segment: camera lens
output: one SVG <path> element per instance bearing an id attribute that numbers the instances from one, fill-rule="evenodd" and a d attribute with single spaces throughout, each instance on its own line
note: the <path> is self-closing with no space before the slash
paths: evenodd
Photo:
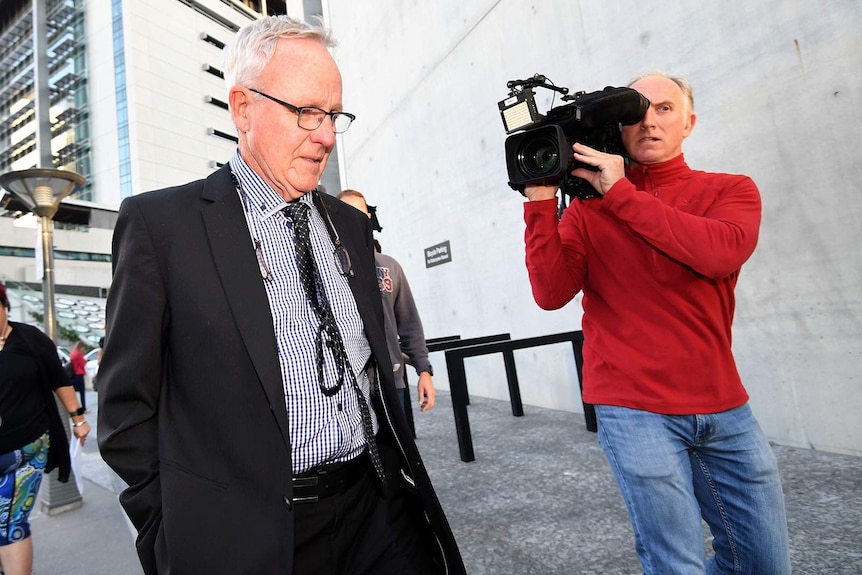
<path id="1" fill-rule="evenodd" d="M 557 144 L 554 140 L 544 137 L 538 137 L 524 142 L 517 156 L 519 165 L 522 172 L 530 177 L 540 177 L 550 175 L 556 170 L 559 163 L 559 153 Z"/>

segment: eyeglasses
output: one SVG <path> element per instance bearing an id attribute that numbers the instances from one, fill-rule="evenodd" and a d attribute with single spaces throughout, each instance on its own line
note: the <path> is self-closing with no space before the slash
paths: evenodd
<path id="1" fill-rule="evenodd" d="M 350 278 L 354 278 L 354 273 L 350 257 L 335 228 L 324 202 L 319 197 L 320 192 L 316 189 L 312 192 L 314 195 L 314 204 L 323 215 L 325 223 L 334 243 L 334 255 L 336 267 L 341 275 Z"/>
<path id="2" fill-rule="evenodd" d="M 333 254 L 337 271 L 343 276 L 350 278 L 354 277 L 351 259 L 334 226 L 324 203 L 318 197 L 314 204 L 321 210 L 325 218 L 325 223 L 329 232 L 333 238 L 334 248 Z M 234 185 L 242 200 L 244 214 L 260 269 L 262 279 L 267 282 L 272 282 L 273 278 L 265 258 L 262 242 L 254 233 L 254 227 L 248 212 L 248 199 L 236 175 L 231 169 L 231 175 Z M 320 193 L 315 189 L 312 193 L 316 195 Z"/>
<path id="3" fill-rule="evenodd" d="M 350 278 L 354 276 L 351 260 L 349 254 L 338 238 L 335 243 L 335 248 L 333 254 L 337 271 L 343 276 Z M 273 282 L 273 277 L 269 269 L 265 258 L 261 240 L 256 237 L 253 243 L 257 257 L 263 281 Z"/>
<path id="4" fill-rule="evenodd" d="M 355 115 L 344 112 L 328 112 L 316 107 L 298 107 L 253 88 L 249 88 L 249 90 L 274 102 L 288 109 L 297 114 L 297 123 L 300 128 L 310 131 L 316 130 L 322 123 L 325 117 L 329 117 L 332 123 L 333 129 L 335 133 L 345 133 L 355 119 Z"/>
<path id="5" fill-rule="evenodd" d="M 346 249 L 339 239 L 336 239 L 335 244 L 334 255 L 336 267 L 342 276 L 353 278 L 354 274 L 351 261 L 348 253 Z"/>
<path id="6" fill-rule="evenodd" d="M 337 271 L 343 276 L 350 278 L 354 276 L 351 259 L 346 249 L 339 239 L 336 239 L 333 254 Z M 268 282 L 272 282 L 273 278 L 265 259 L 261 240 L 255 237 L 253 243 L 258 260 L 258 263 L 261 270 L 262 279 Z"/>

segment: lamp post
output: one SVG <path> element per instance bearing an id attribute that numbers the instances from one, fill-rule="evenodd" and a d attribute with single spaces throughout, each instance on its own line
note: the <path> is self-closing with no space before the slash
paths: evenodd
<path id="1" fill-rule="evenodd" d="M 43 290 L 44 324 L 46 334 L 56 343 L 56 318 L 54 296 L 53 221 L 62 199 L 81 188 L 86 181 L 84 177 L 74 172 L 54 169 L 54 160 L 51 149 L 50 95 L 47 32 L 48 28 L 46 0 L 32 0 L 33 42 L 33 70 L 34 74 L 33 97 L 35 108 L 35 131 L 39 165 L 45 167 L 11 172 L 0 175 L 0 184 L 12 193 L 41 219 L 41 244 L 43 259 Z M 55 514 L 81 506 L 82 497 L 73 480 L 63 484 L 58 481 L 56 473 L 51 472 L 41 491 L 42 506 L 46 513 Z M 55 400 L 61 415 L 67 411 L 55 395 Z M 67 425 L 66 434 L 69 439 L 70 431 Z"/>
<path id="2" fill-rule="evenodd" d="M 54 295 L 53 220 L 62 199 L 81 188 L 86 181 L 84 177 L 74 172 L 54 169 L 54 160 L 51 148 L 51 126 L 49 110 L 51 104 L 50 77 L 50 68 L 48 60 L 48 25 L 46 0 L 32 0 L 33 42 L 33 98 L 35 106 L 35 131 L 39 165 L 44 167 L 10 172 L 0 175 L 0 184 L 14 195 L 41 219 L 41 244 L 43 259 L 43 290 L 44 324 L 46 334 L 56 343 L 56 319 Z M 57 474 L 52 472 L 48 477 L 41 491 L 42 508 L 50 515 L 80 506 L 82 498 L 73 480 L 62 485 L 57 479 Z M 54 397 L 61 414 L 66 412 L 65 407 Z M 66 434 L 69 439 L 70 431 L 67 425 Z"/>
<path id="3" fill-rule="evenodd" d="M 45 333 L 56 342 L 56 316 L 54 302 L 53 221 L 62 199 L 80 189 L 86 181 L 84 177 L 74 172 L 55 169 L 37 168 L 10 172 L 0 175 L 0 184 L 12 193 L 41 219 L 41 241 L 43 264 L 43 296 Z"/>
<path id="4" fill-rule="evenodd" d="M 44 329 L 46 334 L 55 342 L 57 329 L 54 295 L 53 220 L 62 199 L 80 189 L 86 181 L 83 176 L 74 172 L 47 168 L 37 168 L 10 172 L 0 175 L 0 185 L 8 190 L 41 219 L 41 239 L 43 270 L 42 284 L 43 288 Z M 44 511 L 51 515 L 79 507 L 82 501 L 82 496 L 73 480 L 63 484 L 58 481 L 56 473 L 51 472 L 40 495 Z M 62 403 L 55 397 L 60 414 L 64 414 L 66 410 Z M 70 430 L 66 429 L 68 439 Z"/>

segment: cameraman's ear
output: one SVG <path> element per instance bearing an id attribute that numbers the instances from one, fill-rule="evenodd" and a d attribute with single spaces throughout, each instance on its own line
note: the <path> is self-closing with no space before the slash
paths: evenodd
<path id="1" fill-rule="evenodd" d="M 693 112 L 688 115 L 684 129 L 683 133 L 683 137 L 687 137 L 691 133 L 696 123 L 697 115 Z"/>

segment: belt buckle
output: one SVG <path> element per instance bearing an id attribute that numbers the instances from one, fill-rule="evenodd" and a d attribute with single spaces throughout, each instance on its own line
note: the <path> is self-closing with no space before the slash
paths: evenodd
<path id="1" fill-rule="evenodd" d="M 301 492 L 304 489 L 317 488 L 319 483 L 317 476 L 310 476 L 312 477 L 294 478 L 293 481 L 294 496 L 292 499 L 294 504 L 312 503 L 316 503 L 320 500 L 318 494 L 303 496 L 296 496 L 297 489 Z"/>

